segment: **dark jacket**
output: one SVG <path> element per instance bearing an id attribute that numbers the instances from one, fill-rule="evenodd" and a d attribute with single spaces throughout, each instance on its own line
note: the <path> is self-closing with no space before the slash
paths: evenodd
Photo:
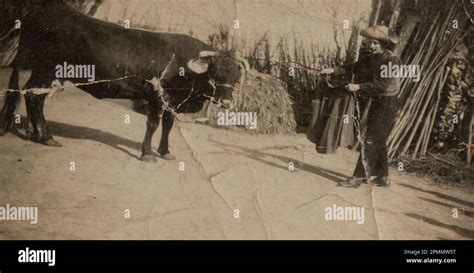
<path id="1" fill-rule="evenodd" d="M 401 66 L 401 62 L 400 58 L 392 52 L 387 50 L 383 53 L 375 55 L 370 55 L 363 58 L 351 66 L 352 74 L 355 74 L 355 78 L 354 82 L 360 84 L 360 92 L 362 96 L 374 97 L 383 96 L 394 96 L 398 95 L 400 88 L 400 78 L 388 77 L 382 77 L 381 73 L 383 65 L 387 65 L 387 70 L 390 62 L 392 67 L 395 65 Z"/>

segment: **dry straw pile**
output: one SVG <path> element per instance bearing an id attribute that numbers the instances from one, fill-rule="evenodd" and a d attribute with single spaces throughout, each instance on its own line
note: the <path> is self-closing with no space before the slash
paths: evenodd
<path id="1" fill-rule="evenodd" d="M 242 84 L 236 87 L 233 93 L 233 107 L 228 111 L 235 112 L 257 112 L 257 129 L 249 129 L 248 126 L 222 126 L 217 123 L 218 117 L 218 113 L 224 110 L 212 105 L 207 114 L 211 126 L 219 128 L 228 128 L 242 130 L 249 133 L 266 134 L 291 134 L 295 132 L 296 124 L 293 108 L 293 103 L 291 98 L 283 86 L 280 80 L 270 75 L 261 73 L 254 70 L 250 70 L 245 77 Z"/>

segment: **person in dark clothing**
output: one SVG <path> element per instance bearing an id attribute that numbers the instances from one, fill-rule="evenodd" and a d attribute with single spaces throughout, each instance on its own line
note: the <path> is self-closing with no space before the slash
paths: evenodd
<path id="1" fill-rule="evenodd" d="M 348 117 L 351 117 L 355 106 L 353 96 L 343 88 L 348 82 L 346 79 L 337 77 L 336 82 L 329 83 L 329 79 L 319 81 L 315 91 L 315 96 L 313 102 L 313 111 L 311 120 L 306 133 L 307 139 L 314 143 L 316 152 L 324 154 L 332 154 L 336 153 L 338 147 L 346 147 L 353 146 L 356 141 L 353 131 L 354 127 L 353 120 Z M 336 86 L 331 85 L 334 83 Z"/>
<path id="2" fill-rule="evenodd" d="M 360 122 L 359 129 L 362 141 L 360 155 L 352 178 L 339 184 L 340 186 L 349 187 L 357 187 L 364 182 L 374 184 L 378 186 L 388 187 L 390 183 L 388 169 L 388 159 L 386 142 L 397 115 L 399 107 L 398 96 L 400 89 L 400 80 L 399 75 L 392 76 L 391 73 L 381 73 L 381 71 L 396 67 L 400 68 L 401 62 L 400 58 L 390 50 L 398 42 L 398 37 L 385 26 L 374 26 L 363 30 L 360 34 L 368 39 L 370 54 L 357 62 L 350 67 L 354 76 L 354 83 L 350 83 L 345 86 L 346 91 L 351 92 L 355 92 L 359 106 L 359 111 L 368 107 L 368 112 L 367 119 Z"/>

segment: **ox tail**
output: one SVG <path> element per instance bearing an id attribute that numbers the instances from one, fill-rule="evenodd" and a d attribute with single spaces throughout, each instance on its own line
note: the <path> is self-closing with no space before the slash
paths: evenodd
<path id="1" fill-rule="evenodd" d="M 19 92 L 6 92 L 5 95 L 4 105 L 0 114 L 0 135 L 7 133 L 11 128 L 13 124 L 14 117 L 14 113 L 20 101 L 21 95 Z M 11 75 L 9 84 L 9 88 L 14 89 L 18 89 L 18 69 L 14 68 Z"/>

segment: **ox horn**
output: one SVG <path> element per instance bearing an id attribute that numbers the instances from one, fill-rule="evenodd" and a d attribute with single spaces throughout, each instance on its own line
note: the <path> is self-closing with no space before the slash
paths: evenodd
<path id="1" fill-rule="evenodd" d="M 251 69 L 249 64 L 248 61 L 241 57 L 236 57 L 236 60 L 240 62 L 239 65 L 240 66 L 244 69 L 245 69 L 246 73 L 250 71 L 250 69 Z"/>
<path id="2" fill-rule="evenodd" d="M 214 51 L 201 51 L 198 58 L 191 59 L 187 64 L 188 68 L 192 71 L 198 74 L 200 74 L 204 73 L 208 70 L 209 64 L 208 58 L 210 57 L 214 57 L 218 56 L 218 53 Z"/>
<path id="3" fill-rule="evenodd" d="M 250 66 L 247 60 L 239 56 L 238 56 L 235 58 L 238 62 L 238 64 L 241 69 L 241 75 L 239 80 L 240 84 L 240 88 L 242 91 L 242 86 L 245 80 L 246 73 L 247 74 L 248 74 L 250 70 Z M 245 71 L 242 71 L 243 70 Z"/>
<path id="4" fill-rule="evenodd" d="M 218 56 L 218 53 L 214 51 L 201 51 L 199 54 L 199 58 L 215 57 Z"/>

